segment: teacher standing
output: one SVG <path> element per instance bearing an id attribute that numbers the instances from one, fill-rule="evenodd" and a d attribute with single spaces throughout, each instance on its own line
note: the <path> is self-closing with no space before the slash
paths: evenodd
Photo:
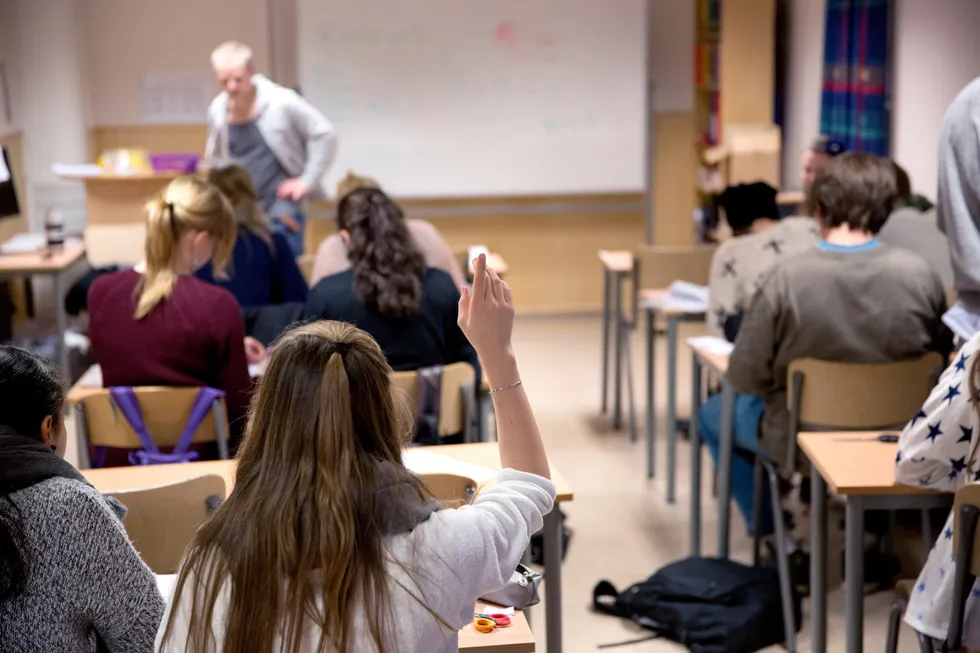
<path id="1" fill-rule="evenodd" d="M 249 171 L 264 208 L 271 219 L 274 228 L 283 232 L 297 257 L 303 253 L 305 226 L 304 200 L 326 196 L 325 177 L 336 151 L 336 138 L 333 127 L 324 115 L 294 91 L 278 85 L 254 70 L 251 48 L 239 42 L 227 42 L 214 49 L 210 60 L 223 91 L 211 103 L 208 113 L 208 133 L 205 159 L 212 163 L 221 160 L 239 163 Z"/>

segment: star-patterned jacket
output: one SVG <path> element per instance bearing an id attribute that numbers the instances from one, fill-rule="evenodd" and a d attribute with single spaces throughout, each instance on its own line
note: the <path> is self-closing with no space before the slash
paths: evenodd
<path id="1" fill-rule="evenodd" d="M 706 318 L 709 334 L 718 337 L 724 337 L 725 321 L 746 309 L 768 270 L 779 262 L 814 247 L 820 240 L 819 227 L 814 219 L 805 217 L 789 217 L 767 230 L 753 234 L 731 238 L 720 245 L 713 256 L 709 276 L 709 310 Z"/>
<path id="2" fill-rule="evenodd" d="M 896 481 L 903 484 L 949 492 L 980 479 L 980 456 L 975 455 L 980 435 L 980 417 L 970 401 L 972 366 L 980 348 L 980 334 L 976 334 L 957 354 L 951 366 L 946 369 L 920 411 L 912 419 L 900 436 L 895 468 Z M 914 629 L 941 641 L 946 638 L 952 606 L 954 578 L 953 543 L 953 517 L 951 513 L 930 554 L 913 591 L 904 620 Z M 970 649 L 980 648 L 980 586 L 975 585 L 968 603 L 964 644 Z"/>

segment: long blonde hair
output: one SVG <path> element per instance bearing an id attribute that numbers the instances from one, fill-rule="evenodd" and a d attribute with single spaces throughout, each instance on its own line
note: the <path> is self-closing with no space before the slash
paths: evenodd
<path id="1" fill-rule="evenodd" d="M 146 269 L 135 312 L 136 320 L 145 317 L 162 301 L 170 297 L 178 280 L 177 259 L 180 239 L 189 232 L 204 232 L 210 235 L 214 243 L 213 266 L 216 273 L 220 274 L 228 263 L 236 235 L 234 216 L 229 202 L 216 187 L 208 182 L 193 176 L 183 176 L 175 179 L 168 185 L 163 195 L 147 204 L 147 230 L 145 246 Z"/>
<path id="2" fill-rule="evenodd" d="M 394 469 L 399 481 L 410 484 L 421 500 L 428 495 L 420 480 L 403 466 L 400 452 L 411 436 L 412 417 L 407 403 L 396 402 L 391 392 L 390 369 L 379 346 L 369 335 L 347 323 L 321 321 L 300 326 L 286 333 L 274 347 L 253 400 L 238 463 L 234 491 L 219 511 L 199 530 L 189 546 L 177 582 L 173 603 L 178 604 L 183 592 L 189 592 L 190 618 L 186 642 L 173 643 L 180 650 L 203 652 L 215 649 L 213 625 L 215 606 L 223 585 L 231 588 L 221 648 L 225 653 L 270 652 L 281 635 L 281 651 L 296 653 L 300 649 L 306 617 L 320 630 L 319 653 L 348 651 L 354 639 L 353 609 L 363 606 L 366 634 L 380 653 L 394 653 L 390 596 L 394 581 L 387 573 L 377 490 L 382 464 Z M 171 638 L 175 609 L 165 627 L 163 643 Z M 322 588 L 308 582 L 314 571 L 322 575 Z"/>
<path id="3" fill-rule="evenodd" d="M 272 249 L 273 244 L 268 217 L 263 210 L 261 205 L 250 174 L 245 168 L 237 164 L 229 164 L 213 167 L 209 170 L 208 180 L 218 188 L 229 201 L 234 211 L 237 223 L 261 239 Z"/>

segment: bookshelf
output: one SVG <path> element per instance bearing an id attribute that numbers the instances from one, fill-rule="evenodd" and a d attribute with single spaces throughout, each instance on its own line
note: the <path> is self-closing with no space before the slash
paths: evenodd
<path id="1" fill-rule="evenodd" d="M 750 129 L 764 132 L 779 129 L 774 126 L 776 0 L 695 0 L 695 66 L 694 137 L 697 164 L 696 206 L 700 207 L 704 219 L 710 221 L 714 208 L 713 196 L 726 186 L 728 173 L 726 166 L 717 164 L 720 146 L 731 146 L 732 134 Z M 774 154 L 777 170 L 779 154 L 778 148 Z M 765 179 L 779 187 L 777 179 Z"/>

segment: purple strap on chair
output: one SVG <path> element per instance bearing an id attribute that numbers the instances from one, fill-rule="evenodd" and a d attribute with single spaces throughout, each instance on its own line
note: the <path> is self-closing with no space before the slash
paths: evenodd
<path id="1" fill-rule="evenodd" d="M 194 434 L 211 409 L 215 400 L 226 395 L 223 391 L 208 387 L 200 388 L 185 425 L 184 430 L 176 445 L 171 453 L 161 453 L 147 430 L 137 398 L 133 387 L 109 387 L 111 397 L 141 441 L 143 448 L 129 453 L 129 460 L 131 465 L 142 465 L 191 462 L 199 458 L 198 452 L 189 450 Z"/>

